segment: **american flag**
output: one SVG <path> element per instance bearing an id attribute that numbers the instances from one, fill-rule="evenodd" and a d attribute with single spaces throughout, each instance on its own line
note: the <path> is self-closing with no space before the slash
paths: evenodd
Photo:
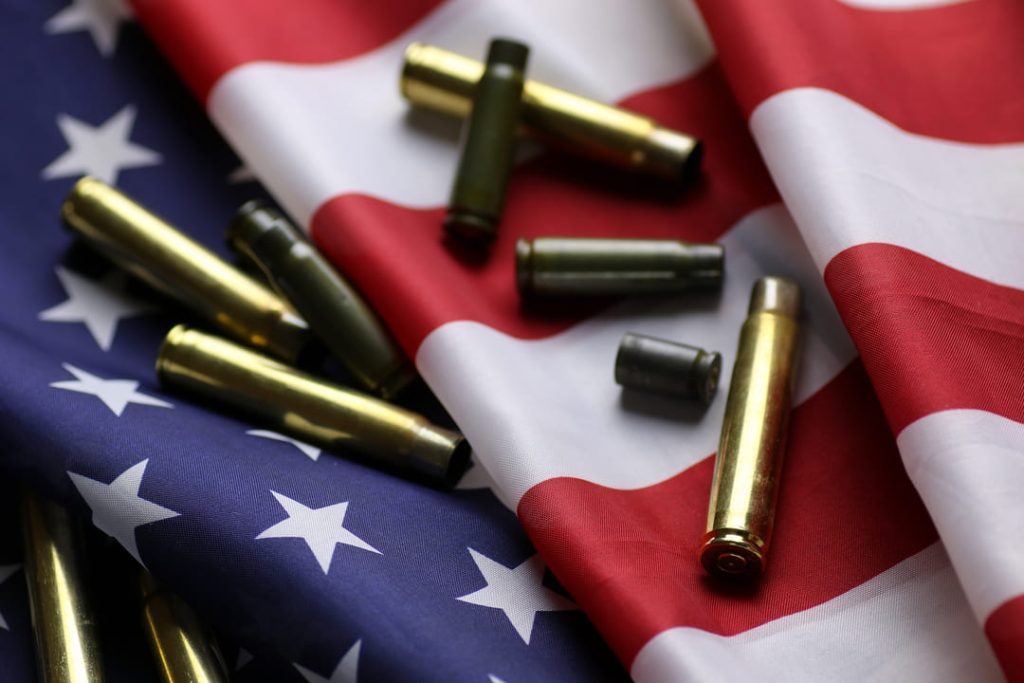
<path id="1" fill-rule="evenodd" d="M 10 98 L 0 114 L 5 125 L 1 240 L 6 294 L 1 314 L 3 464 L 8 475 L 0 565 L 1 681 L 34 681 L 32 637 L 20 564 L 16 479 L 57 500 L 93 523 L 197 608 L 224 635 L 225 654 L 238 681 L 531 680 L 624 680 L 625 672 L 577 606 L 556 583 L 513 515 L 492 493 L 485 469 L 472 469 L 456 492 L 444 493 L 405 482 L 161 392 L 152 366 L 162 336 L 175 322 L 205 323 L 120 274 L 111 264 L 76 243 L 59 222 L 60 201 L 80 174 L 88 173 L 119 186 L 230 260 L 223 238 L 229 218 L 244 200 L 264 194 L 210 124 L 206 116 L 127 11 L 112 3 L 30 1 L 5 6 L 1 31 L 12 56 L 0 66 Z M 143 636 L 131 571 L 115 564 L 106 550 L 94 558 L 95 602 L 112 681 L 157 680 Z M 426 396 L 412 396 L 413 406 L 441 422 L 444 411 Z"/>
<path id="2" fill-rule="evenodd" d="M 2 32 L 15 57 L 0 65 L 7 79 L 2 250 L 9 294 L 2 316 L 5 461 L 9 474 L 90 518 L 254 657 L 238 673 L 312 680 L 597 680 L 625 676 L 588 626 L 588 619 L 637 681 L 720 680 L 991 680 L 1024 678 L 1024 238 L 1024 7 L 1019 0 L 626 0 L 361 2 L 334 0 L 136 0 L 132 11 L 107 1 L 11 3 Z M 150 368 L 163 331 L 188 314 L 130 284 L 96 258 L 70 251 L 55 210 L 74 178 L 85 172 L 107 179 L 217 250 L 231 209 L 263 185 L 372 302 L 475 450 L 476 465 L 461 486 L 487 490 L 443 493 L 406 484 L 160 392 Z M 514 171 L 501 233 L 486 264 L 455 261 L 440 242 L 440 223 L 457 156 L 458 122 L 408 108 L 396 86 L 404 46 L 420 40 L 479 58 L 495 33 L 531 44 L 530 77 L 639 111 L 706 141 L 702 181 L 680 196 L 566 156 L 535 150 Z M 725 396 L 699 417 L 662 402 L 624 402 L 610 375 L 616 344 L 625 330 L 651 334 L 721 351 L 728 378 L 751 283 L 766 273 L 791 276 L 805 288 L 805 335 L 771 559 L 759 586 L 730 592 L 705 580 L 697 559 Z M 637 302 L 540 317 L 521 310 L 512 275 L 514 239 L 546 235 L 668 237 L 726 245 L 727 281 L 720 296 Z M 152 39 L 194 95 L 175 84 Z M 9 577 L 0 585 L 0 611 L 18 561 L 11 553 Z M 29 627 L 8 618 L 10 637 Z M 132 12 L 149 36 L 125 24 Z M 208 115 L 243 165 L 205 121 Z"/>

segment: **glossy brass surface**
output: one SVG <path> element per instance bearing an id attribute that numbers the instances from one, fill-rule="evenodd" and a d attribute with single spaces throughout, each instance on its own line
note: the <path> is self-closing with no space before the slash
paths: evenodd
<path id="1" fill-rule="evenodd" d="M 519 292 L 524 297 L 619 296 L 677 293 L 693 289 L 713 289 L 721 286 L 724 267 L 724 248 L 717 244 L 693 244 L 672 240 L 609 239 L 544 237 L 531 240 L 519 239 L 516 248 L 516 279 Z"/>
<path id="2" fill-rule="evenodd" d="M 523 87 L 521 121 L 528 133 L 549 144 L 621 167 L 684 183 L 698 174 L 703 150 L 701 142 L 688 135 L 662 126 L 649 118 L 528 79 Z M 406 50 L 400 85 L 402 94 L 413 104 L 458 116 L 466 116 L 470 111 L 474 90 L 485 69 L 480 62 L 435 46 L 413 43 Z"/>
<path id="3" fill-rule="evenodd" d="M 755 578 L 763 572 L 769 547 L 784 451 L 799 333 L 800 288 L 794 281 L 778 277 L 765 277 L 756 283 L 752 293 L 748 317 L 742 327 L 725 413 L 710 499 L 707 528 L 701 553 L 701 563 L 710 574 L 729 578 Z"/>
<path id="4" fill-rule="evenodd" d="M 615 362 L 615 381 L 623 387 L 699 400 L 704 406 L 709 405 L 717 391 L 721 366 L 721 354 L 693 346 L 633 333 L 626 333 L 621 340 Z"/>
<path id="5" fill-rule="evenodd" d="M 463 131 L 462 148 L 444 224 L 446 231 L 460 238 L 478 242 L 494 239 L 504 204 L 508 179 L 514 157 L 525 73 L 529 50 L 525 45 L 506 39 L 491 40 L 484 69 L 474 89 L 472 107 Z"/>
<path id="6" fill-rule="evenodd" d="M 257 200 L 240 207 L 228 230 L 228 243 L 259 268 L 276 289 L 305 319 L 313 331 L 365 389 L 386 399 L 393 397 L 416 376 L 411 364 L 363 298 L 326 260 L 279 211 Z"/>
<path id="7" fill-rule="evenodd" d="M 309 338 L 308 327 L 281 298 L 116 189 L 96 179 L 85 177 L 75 184 L 62 206 L 62 216 L 66 225 L 90 244 L 125 270 L 202 314 L 234 338 L 293 362 L 299 355 Z"/>
<path id="8" fill-rule="evenodd" d="M 359 392 L 334 385 L 220 338 L 179 325 L 169 332 L 159 353 L 156 368 L 163 384 L 187 390 L 234 407 L 262 419 L 272 427 L 300 439 L 347 456 L 361 455 L 364 462 L 439 485 L 452 485 L 465 469 L 470 449 L 462 435 L 433 425 L 421 416 Z"/>
<path id="9" fill-rule="evenodd" d="M 213 634 L 199 618 L 191 607 L 156 581 L 147 571 L 142 570 L 140 577 L 140 587 L 142 598 L 142 618 L 146 633 L 158 670 L 165 683 L 227 683 L 229 679 L 224 661 Z"/>
<path id="10" fill-rule="evenodd" d="M 62 506 L 25 491 L 21 502 L 21 516 L 26 576 L 35 641 L 39 678 L 46 683 L 95 683 L 104 680 L 100 655 L 97 625 L 88 599 L 77 523 Z"/>

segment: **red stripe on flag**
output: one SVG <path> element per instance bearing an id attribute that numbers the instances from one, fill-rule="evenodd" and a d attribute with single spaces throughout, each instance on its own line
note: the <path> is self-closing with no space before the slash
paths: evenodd
<path id="1" fill-rule="evenodd" d="M 776 533 L 767 572 L 755 590 L 736 590 L 713 583 L 704 573 L 696 557 L 705 526 L 713 459 L 709 458 L 661 484 L 636 490 L 614 490 L 573 478 L 550 479 L 529 490 L 517 508 L 522 522 L 554 573 L 563 582 L 627 665 L 650 638 L 670 627 L 689 626 L 724 635 L 732 635 L 822 603 L 852 589 L 936 541 L 936 533 L 923 506 L 905 474 L 896 447 L 862 366 L 856 361 L 794 411 L 776 521 Z M 621 453 L 623 459 L 643 458 L 644 453 Z"/>
<path id="2" fill-rule="evenodd" d="M 352 57 L 372 50 L 390 41 L 412 26 L 440 4 L 442 0 L 287 0 L 248 0 L 244 3 L 213 0 L 131 0 L 135 14 L 200 100 L 204 102 L 215 82 L 230 69 L 250 62 L 269 61 L 296 63 L 324 63 Z M 395 82 L 386 85 L 397 88 L 397 72 Z"/>
<path id="3" fill-rule="evenodd" d="M 916 133 L 979 143 L 1007 142 L 1024 139 L 1024 78 L 1020 69 L 1009 66 L 1024 64 L 1024 4 L 1018 0 L 977 0 L 933 9 L 875 11 L 854 8 L 832 0 L 698 0 L 719 51 L 719 57 L 748 116 L 759 103 L 777 92 L 804 86 L 827 88 L 852 99 L 901 127 Z"/>
<path id="4" fill-rule="evenodd" d="M 645 237 L 713 241 L 753 209 L 778 201 L 777 194 L 716 63 L 687 80 L 632 97 L 623 104 L 629 108 L 658 118 L 668 125 L 692 132 L 708 142 L 704 178 L 681 195 L 648 178 L 631 175 L 592 162 L 552 154 L 518 168 L 513 175 L 500 234 L 485 261 L 460 260 L 442 244 L 442 210 L 414 210 L 364 196 L 342 195 L 324 203 L 311 220 L 312 237 L 326 254 L 361 288 L 384 319 L 393 322 L 395 332 L 408 352 L 414 353 L 422 339 L 440 325 L 453 320 L 475 320 L 520 338 L 539 338 L 559 332 L 600 309 L 598 304 L 574 305 L 566 310 L 523 313 L 514 279 L 514 245 L 516 238 L 540 235 Z"/>
<path id="5" fill-rule="evenodd" d="M 938 411 L 960 408 L 984 410 L 1024 423 L 1024 401 L 1020 398 L 1024 380 L 1024 291 L 991 283 L 947 266 L 911 250 L 890 245 L 873 243 L 849 248 L 831 259 L 825 270 L 825 280 L 846 325 L 859 350 L 885 408 L 894 434 L 918 418 Z"/>
<path id="6" fill-rule="evenodd" d="M 1024 594 L 1006 602 L 991 613 L 985 622 L 985 634 L 992 646 L 1004 672 L 1011 683 L 1024 683 Z"/>

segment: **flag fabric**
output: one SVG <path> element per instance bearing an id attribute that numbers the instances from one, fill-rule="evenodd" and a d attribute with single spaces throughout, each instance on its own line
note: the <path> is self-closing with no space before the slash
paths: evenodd
<path id="1" fill-rule="evenodd" d="M 139 15 L 238 152 L 337 264 L 370 295 L 471 442 L 547 561 L 638 680 L 754 674 L 782 679 L 998 676 L 995 655 L 1008 675 L 1020 677 L 1022 556 L 1011 539 L 1022 537 L 1024 513 L 1015 499 L 1022 477 L 1020 255 L 1021 79 L 1021 6 L 1012 0 L 922 1 L 635 3 L 397 3 L 387 8 L 311 2 L 282 30 L 278 3 L 249 3 L 244 13 L 199 2 L 141 2 Z M 407 111 L 393 87 L 404 44 L 418 39 L 477 56 L 496 32 L 520 37 L 534 46 L 530 76 L 636 109 L 706 140 L 708 153 L 704 182 L 678 201 L 661 201 L 600 180 L 588 165 L 545 156 L 522 165 L 512 181 L 505 224 L 488 264 L 461 268 L 439 244 L 436 230 L 456 153 L 452 127 Z M 617 338 L 629 328 L 725 351 L 727 373 L 751 281 L 765 272 L 793 275 L 808 290 L 807 333 L 771 567 L 759 589 L 738 597 L 709 588 L 695 562 L 722 401 L 699 420 L 623 405 L 608 376 Z M 543 234 L 664 236 L 721 240 L 729 249 L 727 283 L 720 301 L 630 303 L 575 319 L 536 319 L 521 314 L 510 277 L 513 239 Z"/>
<path id="2" fill-rule="evenodd" d="M 1024 678 L 1024 510 L 1018 494 L 1024 484 L 1024 281 L 1024 194 L 1019 189 L 1024 160 L 1024 7 L 1016 0 L 747 0 L 596 2 L 404 2 L 135 0 L 134 13 L 250 171 L 379 310 L 475 450 L 474 479 L 487 475 L 540 554 L 486 494 L 428 492 L 327 456 L 311 461 L 295 445 L 245 434 L 255 428 L 158 392 L 148 365 L 169 317 L 133 319 L 149 302 L 95 303 L 102 282 L 61 261 L 54 209 L 73 174 L 103 174 L 213 246 L 234 193 L 222 183 L 231 155 L 162 117 L 185 109 L 180 91 L 155 91 L 148 123 L 140 104 L 103 100 L 79 72 L 110 71 L 94 51 L 120 59 L 115 5 L 67 61 L 68 76 L 15 154 L 42 171 L 15 184 L 26 209 L 2 208 L 11 224 L 51 226 L 52 231 L 5 228 L 5 265 L 25 292 L 5 316 L 5 462 L 16 476 L 78 508 L 244 645 L 294 664 L 306 680 L 389 680 L 588 680 L 617 673 L 587 632 L 582 609 L 635 680 L 991 680 Z M 457 155 L 458 122 L 408 108 L 396 89 L 402 50 L 415 39 L 479 57 L 494 34 L 531 44 L 530 77 L 639 111 L 706 141 L 703 179 L 680 196 L 567 156 L 533 151 L 514 171 L 501 231 L 486 264 L 462 264 L 440 242 L 440 222 Z M 687 413 L 669 402 L 624 399 L 610 377 L 617 341 L 628 330 L 721 350 L 727 379 L 752 282 L 766 273 L 792 276 L 805 288 L 804 339 L 774 541 L 767 573 L 755 588 L 727 591 L 705 579 L 697 561 L 726 386 L 706 414 Z M 723 243 L 728 253 L 722 295 L 621 303 L 542 316 L 521 310 L 512 277 L 514 239 L 544 235 L 662 237 Z M 46 21 L 49 45 L 78 22 L 77 3 Z M 568 592 L 546 582 L 543 561 Z M 130 77 L 145 83 L 149 73 L 136 63 Z"/>
<path id="3" fill-rule="evenodd" d="M 153 369 L 161 338 L 175 323 L 207 324 L 120 273 L 111 264 L 76 242 L 59 220 L 61 202 L 78 176 L 86 173 L 112 182 L 229 260 L 224 238 L 228 221 L 241 203 L 264 194 L 210 124 L 204 113 L 125 8 L 112 2 L 3 2 L 0 32 L 11 57 L 0 64 L 5 90 L 0 247 L 4 291 L 0 313 L 0 428 L 3 472 L 0 561 L 0 681 L 36 681 L 17 520 L 18 482 L 31 487 L 93 522 L 112 548 L 94 543 L 88 561 L 108 680 L 136 683 L 158 679 L 143 634 L 137 590 L 137 559 L 196 608 L 219 631 L 234 681 L 424 681 L 626 680 L 625 672 L 579 608 L 555 581 L 509 509 L 493 495 L 485 469 L 471 469 L 455 492 L 441 492 L 396 479 L 161 390 Z M 407 400 L 437 422 L 449 419 L 423 388 Z"/>

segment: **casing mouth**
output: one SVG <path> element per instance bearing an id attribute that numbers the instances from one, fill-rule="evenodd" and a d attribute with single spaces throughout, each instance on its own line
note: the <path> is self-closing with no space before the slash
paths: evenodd
<path id="1" fill-rule="evenodd" d="M 444 227 L 447 233 L 456 237 L 472 243 L 483 244 L 489 243 L 495 238 L 497 227 L 497 221 L 495 217 L 464 209 L 451 209 L 444 219 Z"/>
<path id="2" fill-rule="evenodd" d="M 798 318 L 801 305 L 801 291 L 799 285 L 791 279 L 775 276 L 760 278 L 755 284 L 751 296 L 748 314 L 753 315 L 759 313 L 770 313 L 794 319 Z"/>
<path id="3" fill-rule="evenodd" d="M 226 235 L 226 239 L 229 246 L 238 251 L 244 251 L 245 245 L 250 244 L 274 227 L 274 217 L 269 206 L 265 201 L 257 199 L 248 201 L 236 211 L 229 224 Z"/>
<path id="4" fill-rule="evenodd" d="M 506 38 L 496 38 L 491 41 L 487 56 L 487 64 L 492 65 L 506 65 L 518 70 L 525 70 L 530 50 L 525 44 Z"/>
<path id="5" fill-rule="evenodd" d="M 424 479 L 443 488 L 452 488 L 458 481 L 468 468 L 471 451 L 470 445 L 463 435 L 436 426 L 421 430 L 410 452 L 412 467 L 422 475 Z"/>

